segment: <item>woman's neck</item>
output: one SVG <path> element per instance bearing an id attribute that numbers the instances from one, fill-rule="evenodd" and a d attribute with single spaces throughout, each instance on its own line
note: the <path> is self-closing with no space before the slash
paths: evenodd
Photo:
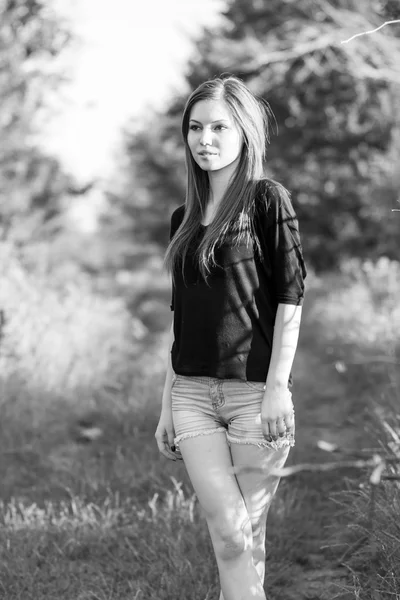
<path id="1" fill-rule="evenodd" d="M 226 167 L 217 171 L 209 171 L 208 174 L 210 185 L 210 192 L 208 202 L 209 205 L 216 207 L 220 202 L 225 193 L 230 181 L 236 170 L 238 162 L 238 160 L 236 160 Z"/>

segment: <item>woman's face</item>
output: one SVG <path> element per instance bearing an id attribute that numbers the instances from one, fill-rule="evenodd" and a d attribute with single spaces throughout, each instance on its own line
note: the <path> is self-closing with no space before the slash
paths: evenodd
<path id="1" fill-rule="evenodd" d="M 187 141 L 194 160 L 204 171 L 217 171 L 238 162 L 243 144 L 242 133 L 236 125 L 228 107 L 223 100 L 200 100 L 191 108 Z"/>

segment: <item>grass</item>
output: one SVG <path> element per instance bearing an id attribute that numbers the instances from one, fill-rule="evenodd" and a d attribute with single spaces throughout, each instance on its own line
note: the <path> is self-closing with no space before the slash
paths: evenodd
<path id="1" fill-rule="evenodd" d="M 400 510 L 400 421 L 399 399 L 400 378 L 398 372 L 392 375 L 397 378 L 397 387 L 381 394 L 380 401 L 371 395 L 369 413 L 369 434 L 376 443 L 377 453 L 398 461 L 388 465 L 384 474 L 398 478 L 391 480 L 383 480 L 377 487 L 367 482 L 361 484 L 358 490 L 340 494 L 340 501 L 347 509 L 350 524 L 348 527 L 349 545 L 346 551 L 344 562 L 355 577 L 361 598 L 383 599 L 400 598 L 400 526 L 398 517 Z M 387 371 L 382 369 L 383 379 Z"/>
<path id="2" fill-rule="evenodd" d="M 182 583 L 193 584 L 193 576 L 186 566 L 198 563 L 203 551 L 206 555 L 208 541 L 201 528 L 194 522 L 192 498 L 185 499 L 180 490 L 166 494 L 166 498 L 158 506 L 154 499 L 148 506 L 140 508 L 128 497 L 122 502 L 117 494 L 110 495 L 100 504 L 93 504 L 74 498 L 57 505 L 48 502 L 42 510 L 36 506 L 20 507 L 14 502 L 7 504 L 5 524 L 9 531 L 8 546 L 2 553 L 2 562 L 9 575 L 4 578 L 3 585 L 8 597 L 45 598 L 121 598 L 130 597 L 169 598 L 171 583 L 176 575 Z M 188 522 L 196 534 L 196 545 L 189 544 L 182 534 Z M 27 545 L 30 551 L 21 553 L 21 549 Z M 176 537 L 172 545 L 171 538 L 175 532 Z M 185 593 L 183 588 L 180 597 Z"/>
<path id="3" fill-rule="evenodd" d="M 160 458 L 154 440 L 164 375 L 166 328 L 170 319 L 169 308 L 163 313 L 160 306 L 169 306 L 169 290 L 156 265 L 133 280 L 128 302 L 99 294 L 85 277 L 56 285 L 44 277 L 28 276 L 12 253 L 1 266 L 0 304 L 7 318 L 0 337 L 1 394 L 0 445 L 0 596 L 6 600 L 188 600 L 214 600 L 218 598 L 218 578 L 208 532 L 182 463 L 171 463 Z M 379 488 L 373 533 L 368 531 L 369 488 L 364 474 L 350 472 L 345 476 L 327 473 L 303 473 L 283 479 L 269 516 L 266 587 L 272 599 L 397 598 L 400 576 L 395 572 L 397 535 L 393 529 L 398 512 L 399 490 L 389 481 Z M 372 355 L 396 359 L 395 336 L 391 339 L 386 315 L 398 319 L 395 284 L 386 295 L 374 287 L 378 274 L 379 286 L 396 275 L 397 263 L 381 263 L 379 267 L 368 266 L 360 282 L 358 268 L 323 279 L 327 294 L 315 277 L 312 283 L 314 298 L 302 335 L 303 347 L 297 368 L 299 396 L 305 397 L 303 410 L 299 411 L 299 441 L 291 460 L 324 460 L 324 452 L 317 455 L 307 432 L 317 419 L 329 421 L 315 433 L 335 431 L 329 416 L 333 398 L 349 393 L 355 405 L 341 409 L 346 419 L 356 421 L 364 405 L 370 407 L 362 416 L 362 427 L 385 451 L 398 452 L 392 432 L 398 431 L 398 377 L 389 362 L 370 363 Z M 367 335 L 366 325 L 384 305 L 386 313 L 374 330 L 375 341 Z M 367 530 L 367 542 L 337 561 Z M 330 348 L 331 356 L 322 361 L 322 348 Z M 145 327 L 136 318 L 145 314 Z M 321 381 L 328 385 L 321 396 Z M 365 310 L 360 314 L 360 297 Z"/>
<path id="4" fill-rule="evenodd" d="M 327 299 L 316 308 L 316 320 L 324 323 L 325 339 L 341 345 L 342 359 L 337 364 L 351 385 L 355 397 L 362 397 L 366 404 L 359 417 L 364 419 L 364 427 L 374 453 L 397 461 L 387 465 L 384 474 L 400 477 L 400 374 L 399 370 L 400 354 L 399 338 L 400 330 L 400 263 L 383 258 L 376 263 L 353 261 L 347 264 L 341 275 L 331 275 L 330 286 L 331 292 Z M 352 575 L 353 583 L 351 590 L 355 598 L 370 599 L 400 599 L 400 529 L 398 518 L 400 511 L 400 480 L 381 480 L 379 486 L 373 486 L 368 480 L 360 482 L 356 489 L 342 490 L 336 494 L 336 500 L 348 517 L 347 529 L 338 531 L 337 536 L 344 545 L 343 563 Z"/>

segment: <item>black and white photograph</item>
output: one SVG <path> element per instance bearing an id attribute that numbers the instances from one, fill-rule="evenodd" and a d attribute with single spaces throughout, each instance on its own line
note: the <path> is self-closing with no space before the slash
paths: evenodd
<path id="1" fill-rule="evenodd" d="M 400 600 L 400 0 L 0 0 L 0 600 Z"/>

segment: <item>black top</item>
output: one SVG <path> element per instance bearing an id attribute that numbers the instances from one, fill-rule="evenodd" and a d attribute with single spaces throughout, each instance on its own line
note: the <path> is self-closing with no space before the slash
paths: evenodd
<path id="1" fill-rule="evenodd" d="M 244 243 L 236 247 L 228 241 L 216 249 L 215 255 L 217 264 L 205 282 L 189 249 L 184 268 L 185 283 L 180 268 L 176 273 L 173 287 L 171 308 L 174 312 L 174 341 L 171 352 L 172 366 L 175 374 L 260 381 L 266 381 L 271 356 L 274 325 L 278 304 L 302 305 L 306 272 L 303 258 L 297 219 L 288 195 L 279 184 L 264 180 L 261 193 L 255 198 L 254 224 L 262 250 L 262 259 L 258 254 L 254 244 L 248 246 Z M 184 217 L 185 204 L 172 212 L 170 238 L 175 234 Z M 194 245 L 204 234 L 206 227 L 202 225 Z M 288 384 L 292 385 L 291 373 Z"/>

